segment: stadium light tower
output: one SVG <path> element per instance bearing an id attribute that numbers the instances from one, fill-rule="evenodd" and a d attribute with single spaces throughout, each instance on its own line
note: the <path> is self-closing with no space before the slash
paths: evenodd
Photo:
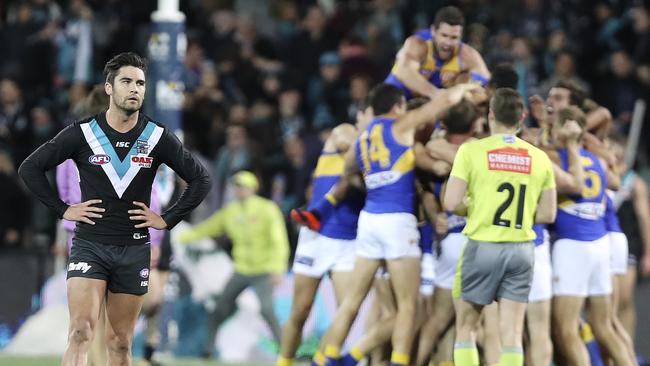
<path id="1" fill-rule="evenodd" d="M 151 14 L 152 26 L 152 31 L 149 37 L 147 47 L 147 53 L 149 61 L 148 92 L 153 94 L 153 98 L 148 98 L 150 102 L 149 109 L 153 118 L 166 124 L 174 131 L 180 130 L 182 121 L 181 112 L 183 101 L 183 94 L 185 89 L 183 76 L 184 70 L 183 63 L 186 53 L 187 41 L 185 33 L 185 16 L 179 9 L 179 0 L 158 0 L 158 9 Z"/>

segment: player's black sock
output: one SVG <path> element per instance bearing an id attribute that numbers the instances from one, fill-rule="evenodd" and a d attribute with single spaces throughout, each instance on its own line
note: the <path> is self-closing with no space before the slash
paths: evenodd
<path id="1" fill-rule="evenodd" d="M 143 358 L 147 361 L 151 361 L 155 350 L 155 348 L 153 345 L 147 344 L 146 344 L 144 349 L 144 353 Z"/>

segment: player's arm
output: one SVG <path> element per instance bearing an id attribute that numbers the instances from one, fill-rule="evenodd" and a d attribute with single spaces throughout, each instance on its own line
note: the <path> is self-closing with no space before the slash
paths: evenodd
<path id="1" fill-rule="evenodd" d="M 434 86 L 419 72 L 426 57 L 427 49 L 426 42 L 416 36 L 410 36 L 396 55 L 395 67 L 392 71 L 393 75 L 407 87 L 411 90 L 423 96 L 433 96 L 439 90 Z"/>
<path id="2" fill-rule="evenodd" d="M 452 164 L 455 158 L 457 152 L 459 148 L 459 145 L 449 143 L 447 140 L 440 138 L 433 140 L 429 141 L 426 146 L 427 153 L 434 159 L 439 160 Z"/>
<path id="3" fill-rule="evenodd" d="M 467 208 L 466 206 L 467 186 L 472 166 L 470 154 L 467 150 L 467 145 L 462 145 L 459 149 L 453 164 L 451 173 L 446 185 L 446 188 L 442 195 L 443 196 L 442 205 L 445 210 L 453 212 L 459 215 L 464 215 Z"/>
<path id="4" fill-rule="evenodd" d="M 556 190 L 554 174 L 550 160 L 546 159 L 545 175 L 542 184 L 542 191 L 539 198 L 535 216 L 535 223 L 542 224 L 550 224 L 554 222 L 557 214 L 557 190 Z"/>
<path id="5" fill-rule="evenodd" d="M 568 159 L 568 167 L 567 171 L 562 170 L 558 165 L 551 162 L 555 178 L 556 188 L 559 193 L 566 194 L 580 194 L 584 187 L 584 182 L 585 178 L 583 165 L 582 165 L 579 140 L 582 130 L 576 121 L 567 121 L 560 132 L 559 138 L 566 148 Z"/>
<path id="6" fill-rule="evenodd" d="M 269 221 L 269 231 L 268 235 L 269 245 L 269 253 L 271 253 L 268 263 L 268 267 L 271 273 L 280 274 L 286 272 L 287 268 L 289 253 L 289 242 L 284 219 L 279 207 L 273 203 L 269 203 L 268 211 Z"/>
<path id="7" fill-rule="evenodd" d="M 79 125 L 73 124 L 64 129 L 52 139 L 41 146 L 22 162 L 19 168 L 18 173 L 29 190 L 44 204 L 58 214 L 59 218 L 63 218 L 64 215 L 69 206 L 60 198 L 56 190 L 49 184 L 45 173 L 49 170 L 54 168 L 72 156 L 78 148 L 80 143 L 84 139 L 78 126 Z"/>
<path id="8" fill-rule="evenodd" d="M 471 92 L 481 88 L 475 84 L 460 84 L 451 88 L 439 91 L 436 97 L 421 107 L 408 112 L 402 117 L 395 121 L 392 128 L 394 133 L 398 136 L 402 136 L 406 135 L 412 138 L 414 130 L 421 125 L 439 119 L 441 115 L 451 107 L 459 102 L 466 96 L 470 97 Z"/>
<path id="9" fill-rule="evenodd" d="M 416 142 L 414 145 L 414 149 L 416 166 L 420 169 L 430 172 L 439 177 L 445 177 L 450 173 L 451 169 L 451 164 L 445 161 L 433 159 L 427 150 L 422 143 Z"/>
<path id="10" fill-rule="evenodd" d="M 608 132 L 613 119 L 611 113 L 606 107 L 598 106 L 593 110 L 586 115 L 586 124 L 585 129 L 588 131 L 595 131 L 595 134 L 599 136 L 600 138 L 604 138 Z"/>
<path id="11" fill-rule="evenodd" d="M 221 235 L 225 232 L 225 219 L 229 212 L 228 211 L 230 206 L 227 206 L 218 211 L 205 220 L 190 228 L 180 233 L 177 240 L 181 243 L 187 243 L 210 237 L 217 237 Z"/>
<path id="12" fill-rule="evenodd" d="M 633 186 L 634 207 L 636 216 L 639 223 L 639 232 L 644 245 L 643 257 L 641 259 L 641 272 L 644 277 L 650 276 L 650 198 L 647 186 L 644 180 L 640 177 L 636 177 Z"/>
<path id="13" fill-rule="evenodd" d="M 161 217 L 165 221 L 167 229 L 171 229 L 196 207 L 200 204 L 208 193 L 211 187 L 211 181 L 207 171 L 198 160 L 186 149 L 183 146 L 177 137 L 166 128 L 158 146 L 160 149 L 161 163 L 166 164 L 173 170 L 187 183 L 187 187 L 175 203 L 169 207 Z"/>
<path id="14" fill-rule="evenodd" d="M 488 68 L 479 52 L 471 46 L 464 44 L 461 50 L 463 60 L 470 74 L 470 80 L 473 82 L 477 82 L 481 84 L 479 85 L 485 86 L 489 80 L 491 76 Z"/>

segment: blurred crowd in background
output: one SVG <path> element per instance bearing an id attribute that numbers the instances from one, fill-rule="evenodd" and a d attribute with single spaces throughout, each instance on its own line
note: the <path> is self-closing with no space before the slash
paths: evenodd
<path id="1" fill-rule="evenodd" d="M 544 95 L 557 79 L 572 79 L 589 91 L 590 96 L 612 112 L 615 130 L 628 132 L 635 100 L 650 97 L 650 4 L 637 1 L 489 0 L 440 1 L 436 0 L 310 0 L 180 0 L 186 19 L 187 42 L 183 134 L 186 145 L 201 156 L 214 177 L 214 189 L 194 220 L 204 219 L 232 198 L 226 181 L 234 172 L 247 168 L 261 177 L 261 194 L 275 200 L 285 212 L 306 202 L 310 177 L 323 142 L 331 128 L 342 122 L 351 121 L 372 86 L 385 78 L 405 37 L 430 25 L 435 10 L 444 5 L 458 5 L 466 16 L 464 40 L 480 52 L 490 67 L 503 62 L 513 63 L 520 80 L 518 88 L 522 96 Z M 16 175 L 16 168 L 32 150 L 55 135 L 62 127 L 79 118 L 82 101 L 95 85 L 103 85 L 102 65 L 117 52 L 133 50 L 145 56 L 152 11 L 156 9 L 156 0 L 125 1 L 121 0 L 12 0 L 0 2 L 0 247 L 49 246 L 54 242 L 56 217 L 42 205 L 26 195 Z M 637 164 L 645 168 L 650 130 L 645 124 Z"/>

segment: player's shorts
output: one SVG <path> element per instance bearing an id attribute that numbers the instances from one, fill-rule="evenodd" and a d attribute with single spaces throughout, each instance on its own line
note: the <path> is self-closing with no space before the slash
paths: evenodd
<path id="1" fill-rule="evenodd" d="M 503 298 L 519 302 L 527 302 L 533 277 L 534 247 L 533 242 L 509 243 L 499 243 L 481 242 L 469 239 L 464 247 L 460 257 L 452 292 L 454 297 L 479 305 L 487 305 L 498 299 Z"/>
<path id="2" fill-rule="evenodd" d="M 161 271 L 169 271 L 171 264 L 172 250 L 170 238 L 171 236 L 169 231 L 165 231 L 161 244 L 160 251 L 160 258 L 158 264 L 157 269 Z"/>
<path id="3" fill-rule="evenodd" d="M 550 249 L 550 245 L 547 241 L 542 244 L 535 247 L 535 257 L 533 271 L 533 278 L 530 293 L 528 299 L 529 302 L 538 302 L 551 299 L 553 294 L 552 287 L 552 270 Z"/>
<path id="4" fill-rule="evenodd" d="M 421 258 L 420 293 L 421 295 L 428 296 L 432 295 L 434 291 L 435 275 L 435 261 L 432 253 L 423 253 Z"/>
<path id="5" fill-rule="evenodd" d="M 353 270 L 355 258 L 355 240 L 347 240 L 333 239 L 322 235 L 305 227 L 300 229 L 293 267 L 294 273 L 316 278 L 320 278 L 330 271 L 337 272 L 349 272 Z"/>
<path id="6" fill-rule="evenodd" d="M 611 270 L 613 275 L 622 275 L 627 273 L 629 257 L 628 248 L 628 242 L 627 237 L 624 233 L 620 232 L 609 232 L 608 235 L 609 236 L 610 248 Z"/>
<path id="7" fill-rule="evenodd" d="M 453 286 L 458 261 L 463 247 L 467 241 L 467 237 L 461 233 L 450 233 L 440 242 L 440 251 L 436 262 L 435 273 L 435 283 L 436 287 L 451 290 Z"/>
<path id="8" fill-rule="evenodd" d="M 108 290 L 114 293 L 124 293 L 136 295 L 143 295 L 147 293 L 148 289 L 150 266 L 150 244 L 131 245 L 127 246 L 106 244 L 93 242 L 75 237 L 73 243 L 67 269 L 67 278 L 78 277 L 97 279 L 106 281 Z"/>
<path id="9" fill-rule="evenodd" d="M 357 234 L 357 249 L 356 254 L 361 257 L 371 259 L 383 259 L 390 260 L 405 257 L 415 257 L 419 258 L 421 255 L 419 244 L 420 235 L 417 226 L 417 221 L 414 215 L 406 213 L 390 213 L 378 214 L 362 211 L 359 216 Z"/>
<path id="10" fill-rule="evenodd" d="M 553 296 L 574 296 L 581 297 L 609 295 L 612 291 L 612 285 L 609 246 L 609 237 L 606 235 L 594 241 L 580 241 L 568 239 L 561 239 L 555 242 L 552 249 L 553 291 Z"/>

